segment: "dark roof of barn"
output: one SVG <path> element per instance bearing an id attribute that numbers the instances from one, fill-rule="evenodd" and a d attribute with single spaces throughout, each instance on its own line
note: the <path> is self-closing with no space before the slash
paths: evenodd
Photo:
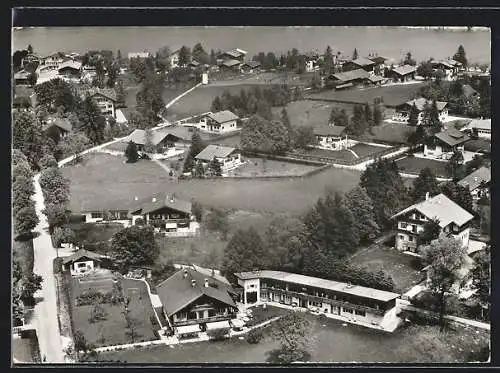
<path id="1" fill-rule="evenodd" d="M 318 136 L 341 136 L 344 131 L 345 131 L 346 127 L 342 126 L 322 126 L 324 127 L 320 127 L 314 128 L 314 134 Z"/>
<path id="2" fill-rule="evenodd" d="M 160 209 L 167 208 L 177 211 L 190 214 L 192 210 L 192 206 L 191 202 L 182 200 L 168 193 L 163 192 L 142 199 L 136 202 L 130 210 L 131 213 L 135 213 L 146 214 L 156 211 Z"/>
<path id="3" fill-rule="evenodd" d="M 357 69 L 346 72 L 344 72 L 333 74 L 334 78 L 343 82 L 348 82 L 360 79 L 367 79 L 370 75 L 368 72 L 362 69 Z"/>
<path id="4" fill-rule="evenodd" d="M 96 253 L 84 249 L 80 249 L 75 253 L 69 256 L 63 258 L 63 263 L 66 264 L 75 262 L 83 258 L 88 258 L 93 260 L 100 261 L 104 258 L 106 258 L 106 256 Z"/>
<path id="5" fill-rule="evenodd" d="M 435 137 L 450 146 L 454 146 L 460 144 L 461 144 L 471 139 L 470 138 L 470 137 L 464 133 L 453 128 L 450 128 L 446 130 L 435 134 Z"/>

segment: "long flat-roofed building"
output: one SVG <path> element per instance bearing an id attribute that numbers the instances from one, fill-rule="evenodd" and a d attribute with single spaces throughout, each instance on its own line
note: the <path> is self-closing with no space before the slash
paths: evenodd
<path id="1" fill-rule="evenodd" d="M 255 304 L 272 303 L 315 310 L 333 318 L 390 331 L 394 330 L 397 325 L 396 318 L 396 300 L 401 294 L 346 283 L 286 272 L 266 270 L 258 271 L 235 273 L 239 285 L 243 287 L 243 301 L 245 306 Z"/>

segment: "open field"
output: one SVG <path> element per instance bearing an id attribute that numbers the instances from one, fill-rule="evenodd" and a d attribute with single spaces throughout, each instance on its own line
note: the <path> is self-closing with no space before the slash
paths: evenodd
<path id="1" fill-rule="evenodd" d="M 337 101 L 347 103 L 372 103 L 375 98 L 379 97 L 383 97 L 384 104 L 391 107 L 396 106 L 412 99 L 425 83 L 413 83 L 415 84 L 396 85 L 377 87 L 373 87 L 361 89 L 339 90 L 341 91 L 329 90 L 317 93 L 312 93 L 306 96 L 306 98 L 329 101 Z"/>
<path id="2" fill-rule="evenodd" d="M 311 149 L 297 151 L 298 154 L 303 154 L 308 156 L 323 157 L 348 161 L 355 160 L 356 158 L 353 153 L 348 150 L 343 150 L 335 151 L 317 148 L 309 148 Z"/>
<path id="3" fill-rule="evenodd" d="M 217 86 L 229 86 L 243 84 L 260 84 L 264 85 L 271 84 L 286 84 L 295 86 L 297 85 L 302 86 L 308 84 L 312 77 L 313 73 L 307 73 L 300 75 L 293 73 L 289 73 L 266 71 L 268 72 L 240 73 L 232 74 L 230 79 L 224 77 L 228 74 L 220 73 L 212 74 L 210 77 L 210 85 Z"/>
<path id="4" fill-rule="evenodd" d="M 396 291 L 402 293 L 406 292 L 412 287 L 419 283 L 425 278 L 425 274 L 419 271 L 422 267 L 417 259 L 409 255 L 399 252 L 394 249 L 382 246 L 363 251 L 349 261 L 356 266 L 364 267 L 371 272 L 383 271 L 384 273 L 392 278 L 396 286 Z"/>
<path id="5" fill-rule="evenodd" d="M 212 102 L 215 97 L 221 95 L 226 90 L 232 94 L 239 94 L 242 89 L 247 90 L 255 85 L 249 84 L 237 84 L 239 85 L 223 86 L 212 85 L 198 87 L 193 91 L 185 96 L 170 107 L 167 112 L 167 119 L 171 121 L 179 120 L 188 117 L 210 111 Z"/>
<path id="6" fill-rule="evenodd" d="M 287 112 L 291 125 L 295 127 L 304 126 L 310 126 L 314 128 L 328 125 L 330 115 L 333 108 L 345 109 L 348 116 L 352 115 L 354 104 L 337 103 L 306 100 L 290 102 L 286 107 Z M 280 121 L 281 115 L 282 107 L 274 107 L 271 109 L 274 118 Z"/>
<path id="7" fill-rule="evenodd" d="M 357 144 L 350 148 L 350 150 L 354 151 L 360 158 L 367 156 L 376 154 L 388 149 L 389 148 L 377 146 L 361 143 L 357 143 Z"/>
<path id="8" fill-rule="evenodd" d="M 441 177 L 446 178 L 450 177 L 448 172 L 446 168 L 447 162 L 430 159 L 421 158 L 417 157 L 406 157 L 397 161 L 396 162 L 401 172 L 415 174 L 419 174 L 421 170 L 427 167 L 431 169 L 434 173 L 436 177 Z"/>
<path id="9" fill-rule="evenodd" d="M 75 331 L 80 330 L 83 332 L 88 342 L 98 346 L 122 344 L 131 342 L 130 337 L 126 335 L 127 330 L 126 323 L 122 314 L 123 307 L 119 305 L 103 304 L 102 306 L 107 314 L 105 320 L 90 323 L 89 320 L 93 306 L 77 306 L 73 302 L 73 318 Z M 136 329 L 137 333 L 136 342 L 156 339 L 154 331 L 160 327 L 153 325 L 150 318 L 155 316 L 149 297 L 145 283 L 143 281 L 128 279 L 121 279 L 124 295 L 130 297 L 130 301 L 129 308 L 131 317 L 136 320 Z M 84 289 L 92 288 L 104 291 L 109 291 L 112 284 L 111 279 L 96 280 L 95 282 L 87 282 L 80 285 L 77 279 L 72 279 L 72 291 L 74 298 Z"/>
<path id="10" fill-rule="evenodd" d="M 307 165 L 303 164 L 271 160 L 264 158 L 254 158 L 244 157 L 245 164 L 230 172 L 230 176 L 243 177 L 254 177 L 277 176 L 298 176 L 303 175 L 318 168 L 318 166 Z"/>
<path id="11" fill-rule="evenodd" d="M 205 206 L 232 209 L 263 212 L 299 214 L 315 203 L 318 197 L 323 196 L 327 189 L 346 193 L 359 182 L 360 173 L 358 171 L 330 168 L 310 177 L 298 179 L 264 180 L 209 179 L 170 180 L 166 172 L 152 161 L 140 161 L 134 164 L 123 163 L 125 158 L 97 153 L 86 157 L 82 164 L 63 167 L 62 172 L 70 181 L 71 200 L 70 205 L 74 213 L 86 209 L 98 209 L 127 208 L 133 202 L 134 196 L 141 198 L 162 191 L 175 193 L 179 198 L 190 200 L 194 198 Z"/>
<path id="12" fill-rule="evenodd" d="M 379 126 L 372 127 L 373 135 L 366 131 L 362 138 L 371 141 L 377 141 L 391 143 L 407 143 L 407 138 L 409 134 L 415 131 L 415 127 L 412 127 L 405 124 L 393 123 L 388 123 L 384 122 Z"/>
<path id="13" fill-rule="evenodd" d="M 41 358 L 39 348 L 38 339 L 35 330 L 29 330 L 23 332 L 21 338 L 12 338 L 12 355 L 15 359 L 21 363 L 41 363 Z"/>
<path id="14" fill-rule="evenodd" d="M 466 362 L 470 351 L 476 352 L 488 345 L 489 336 L 486 332 L 467 329 L 451 330 L 443 334 L 435 327 L 413 325 L 399 330 L 393 333 L 387 333 L 351 324 L 344 324 L 340 321 L 329 319 L 320 320 L 317 316 L 307 315 L 313 322 L 312 333 L 315 337 L 309 347 L 313 362 L 354 362 L 358 363 L 391 362 L 409 363 Z M 261 363 L 267 359 L 267 352 L 278 347 L 278 343 L 270 338 L 267 329 L 264 329 L 264 338 L 259 344 L 250 344 L 244 340 L 234 338 L 218 342 L 206 342 L 169 346 L 162 346 L 105 353 L 101 354 L 100 359 L 122 360 L 131 363 Z"/>

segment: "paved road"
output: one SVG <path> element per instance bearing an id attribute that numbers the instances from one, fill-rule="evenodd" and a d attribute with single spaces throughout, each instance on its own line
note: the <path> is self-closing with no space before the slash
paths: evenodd
<path id="1" fill-rule="evenodd" d="M 57 305 L 57 297 L 55 281 L 53 273 L 53 260 L 56 256 L 56 251 L 52 245 L 50 236 L 48 233 L 48 224 L 45 215 L 41 212 L 44 208 L 44 203 L 43 196 L 40 185 L 38 181 L 40 175 L 36 175 L 34 180 L 35 190 L 34 198 L 36 203 L 36 211 L 40 221 L 35 231 L 40 234 L 34 241 L 34 273 L 43 276 L 42 289 L 35 294 L 35 298 L 42 298 L 35 306 L 33 322 L 36 328 L 41 357 L 46 356 L 46 363 L 61 363 L 65 362 L 65 357 L 59 331 Z"/>

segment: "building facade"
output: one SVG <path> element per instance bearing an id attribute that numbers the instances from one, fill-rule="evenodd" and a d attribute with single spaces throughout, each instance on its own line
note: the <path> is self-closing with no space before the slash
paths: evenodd
<path id="1" fill-rule="evenodd" d="M 238 310 L 235 301 L 237 295 L 227 280 L 221 280 L 222 276 L 200 272 L 195 266 L 183 268 L 157 286 L 157 292 L 163 307 L 164 315 L 170 327 L 179 338 L 186 336 L 196 335 L 202 331 L 220 328 L 230 328 L 230 320 L 235 318 Z"/>
<path id="2" fill-rule="evenodd" d="M 218 112 L 214 113 L 210 113 L 202 117 L 197 127 L 201 130 L 206 132 L 221 133 L 226 133 L 238 130 L 237 123 L 240 118 L 235 114 L 228 110 Z"/>
<path id="3" fill-rule="evenodd" d="M 457 152 L 464 154 L 464 144 L 471 139 L 464 133 L 454 129 L 450 128 L 446 130 L 435 134 L 431 140 L 424 144 L 424 156 L 430 158 L 438 160 L 448 160 Z M 462 159 L 461 163 L 463 163 Z"/>
<path id="4" fill-rule="evenodd" d="M 215 157 L 221 166 L 222 172 L 225 173 L 238 167 L 242 164 L 241 153 L 237 149 L 230 147 L 215 145 L 209 145 L 204 149 L 194 159 L 201 161 L 206 167 Z"/>
<path id="5" fill-rule="evenodd" d="M 491 169 L 483 166 L 470 174 L 458 182 L 458 185 L 469 188 L 469 190 L 473 198 L 473 200 L 477 202 L 480 198 L 484 197 L 489 199 L 490 197 Z"/>
<path id="6" fill-rule="evenodd" d="M 423 98 L 412 100 L 404 103 L 396 107 L 394 115 L 392 116 L 392 120 L 398 122 L 403 123 L 407 125 L 409 120 L 411 111 L 414 105 L 418 113 L 417 124 L 421 126 L 424 115 L 424 110 L 427 103 L 428 106 L 432 105 L 432 102 Z M 439 116 L 439 120 L 443 122 L 447 121 L 448 115 L 447 102 L 436 101 L 436 105 L 438 110 Z"/>
<path id="7" fill-rule="evenodd" d="M 326 126 L 324 127 L 314 128 L 314 135 L 316 136 L 317 142 L 316 147 L 327 150 L 332 150 L 334 151 L 346 149 L 348 148 L 348 139 L 346 134 L 345 136 L 345 127 L 341 126 Z"/>
<path id="8" fill-rule="evenodd" d="M 269 303 L 307 309 L 321 313 L 343 321 L 379 328 L 384 330 L 393 331 L 397 325 L 396 308 L 396 299 L 400 297 L 400 294 L 334 281 L 296 274 L 277 271 L 262 270 L 262 271 L 235 273 L 238 283 L 243 289 L 243 302 L 245 306 Z"/>
<path id="9" fill-rule="evenodd" d="M 440 194 L 433 197 L 426 196 L 425 200 L 409 207 L 394 215 L 391 219 L 395 222 L 397 231 L 396 235 L 395 244 L 396 249 L 400 251 L 409 251 L 414 253 L 418 253 L 419 237 L 424 230 L 425 224 L 432 220 L 437 220 L 442 233 L 451 236 L 456 239 L 460 240 L 463 247 L 468 247 L 470 231 L 470 225 L 474 217 L 468 212 L 443 194 Z"/>

